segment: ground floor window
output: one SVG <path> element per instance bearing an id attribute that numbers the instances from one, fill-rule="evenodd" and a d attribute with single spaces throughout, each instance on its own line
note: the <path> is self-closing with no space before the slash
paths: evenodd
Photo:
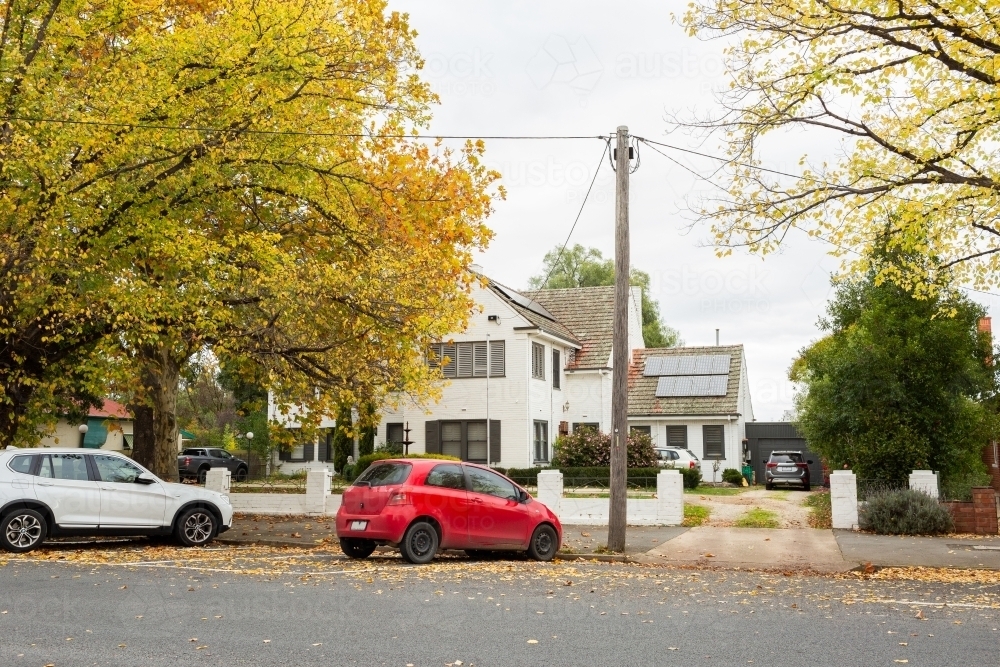
<path id="1" fill-rule="evenodd" d="M 534 457 L 535 463 L 548 463 L 549 459 L 548 442 L 548 422 L 537 420 L 534 423 Z"/>
<path id="2" fill-rule="evenodd" d="M 630 434 L 635 434 L 637 433 L 646 435 L 651 437 L 651 426 L 630 426 Z"/>
<path id="3" fill-rule="evenodd" d="M 687 435 L 687 425 L 671 425 L 666 427 L 667 441 L 667 446 L 669 447 L 688 448 Z"/>
<path id="4" fill-rule="evenodd" d="M 580 422 L 578 423 L 573 423 L 573 432 L 575 433 L 582 429 L 593 429 L 594 431 L 598 431 L 600 426 L 599 423 L 593 422 Z"/>
<path id="5" fill-rule="evenodd" d="M 722 425 L 703 425 L 704 459 L 725 459 L 724 427 Z"/>

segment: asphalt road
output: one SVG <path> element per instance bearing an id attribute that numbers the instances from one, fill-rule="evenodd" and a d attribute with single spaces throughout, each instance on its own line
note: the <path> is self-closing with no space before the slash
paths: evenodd
<path id="1" fill-rule="evenodd" d="M 261 552 L 254 559 L 239 560 L 227 551 L 194 565 L 167 559 L 122 566 L 113 550 L 90 555 L 84 562 L 55 562 L 51 552 L 27 560 L 12 559 L 0 568 L 0 665 L 10 667 L 112 665 L 152 667 L 198 665 L 480 665 L 829 665 L 834 666 L 996 664 L 1000 641 L 1000 589 L 995 580 L 966 582 L 886 581 L 739 572 L 667 569 L 625 565 L 449 560 L 422 568 L 406 566 L 393 557 L 357 565 L 327 554 L 296 561 Z"/>

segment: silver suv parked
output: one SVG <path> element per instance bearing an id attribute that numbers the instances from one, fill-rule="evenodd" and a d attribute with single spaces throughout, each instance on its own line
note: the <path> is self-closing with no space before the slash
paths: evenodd
<path id="1" fill-rule="evenodd" d="M 228 496 L 198 487 L 164 482 L 138 464 L 117 452 L 98 450 L 59 448 L 21 449 L 9 448 L 0 452 L 0 547 L 13 552 L 26 552 L 38 547 L 46 538 L 59 536 L 136 535 L 172 535 L 184 546 L 201 546 L 231 527 L 233 512 Z"/>

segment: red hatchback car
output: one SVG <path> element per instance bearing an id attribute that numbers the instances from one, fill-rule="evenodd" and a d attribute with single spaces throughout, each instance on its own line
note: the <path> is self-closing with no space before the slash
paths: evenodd
<path id="1" fill-rule="evenodd" d="M 461 549 L 472 555 L 486 551 L 526 551 L 530 557 L 542 561 L 551 560 L 560 549 L 562 529 L 558 518 L 545 505 L 533 500 L 526 491 L 507 478 L 486 467 L 472 464 L 429 459 L 391 459 L 374 463 L 344 492 L 336 520 L 337 532 L 343 552 L 351 558 L 366 558 L 380 545 L 398 546 L 404 559 L 415 564 L 428 563 L 440 549 Z"/>

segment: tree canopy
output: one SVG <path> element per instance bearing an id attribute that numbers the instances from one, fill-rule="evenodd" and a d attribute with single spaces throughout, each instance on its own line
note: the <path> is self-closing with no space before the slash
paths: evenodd
<path id="1" fill-rule="evenodd" d="M 120 394 L 133 394 L 152 409 L 157 423 L 155 472 L 169 477 L 176 469 L 169 453 L 179 370 L 192 354 L 210 345 L 231 375 L 260 378 L 282 405 L 305 404 L 307 421 L 346 402 L 376 398 L 389 389 L 423 390 L 425 343 L 463 327 L 470 310 L 471 254 L 492 236 L 483 222 L 491 210 L 493 173 L 481 166 L 482 143 L 454 151 L 405 137 L 426 124 L 436 98 L 417 73 L 422 64 L 406 16 L 386 11 L 385 3 L 356 0 L 230 0 L 166 3 L 150 0 L 7 2 L 0 37 L 0 99 L 5 107 L 0 132 L 0 447 L 61 406 L 101 396 L 113 378 Z"/>
<path id="2" fill-rule="evenodd" d="M 935 290 L 937 273 L 948 269 L 956 279 L 987 287 L 1000 282 L 1000 166 L 995 157 L 1000 131 L 1000 5 L 987 2 L 908 0 L 885 2 L 874 0 L 698 0 L 683 19 L 690 34 L 727 39 L 726 59 L 733 85 L 721 98 L 723 112 L 701 119 L 673 119 L 681 125 L 719 134 L 728 162 L 718 183 L 729 193 L 718 200 L 706 201 L 698 212 L 711 223 L 722 248 L 745 244 L 756 251 L 772 251 L 793 227 L 833 243 L 839 253 L 856 249 L 860 258 L 849 261 L 860 273 L 866 271 L 884 225 L 890 225 L 889 247 L 907 258 L 901 265 L 880 265 L 885 277 L 915 290 Z M 831 149 L 821 160 L 802 155 L 798 165 L 780 166 L 766 161 L 774 138 L 804 135 Z"/>
<path id="3" fill-rule="evenodd" d="M 576 244 L 564 250 L 558 245 L 546 254 L 543 261 L 543 273 L 529 278 L 529 286 L 533 289 L 556 289 L 578 287 L 609 286 L 614 284 L 614 259 L 605 259 L 599 249 Z M 672 347 L 682 343 L 678 331 L 662 323 L 658 302 L 650 296 L 650 275 L 633 267 L 630 276 L 630 285 L 642 287 L 642 321 L 644 345 L 650 348 Z"/>
<path id="4" fill-rule="evenodd" d="M 938 297 L 921 299 L 894 283 L 877 281 L 880 267 L 876 264 L 864 277 L 839 282 L 820 327 L 828 334 L 801 352 L 791 368 L 790 378 L 801 386 L 797 401 L 800 425 L 811 448 L 823 456 L 832 468 L 851 467 L 859 477 L 904 482 L 912 469 L 940 470 L 943 485 L 954 487 L 986 473 L 979 455 L 993 433 L 995 419 L 988 405 L 997 392 L 990 337 L 977 331 L 984 309 L 962 296 L 939 292 Z"/>

